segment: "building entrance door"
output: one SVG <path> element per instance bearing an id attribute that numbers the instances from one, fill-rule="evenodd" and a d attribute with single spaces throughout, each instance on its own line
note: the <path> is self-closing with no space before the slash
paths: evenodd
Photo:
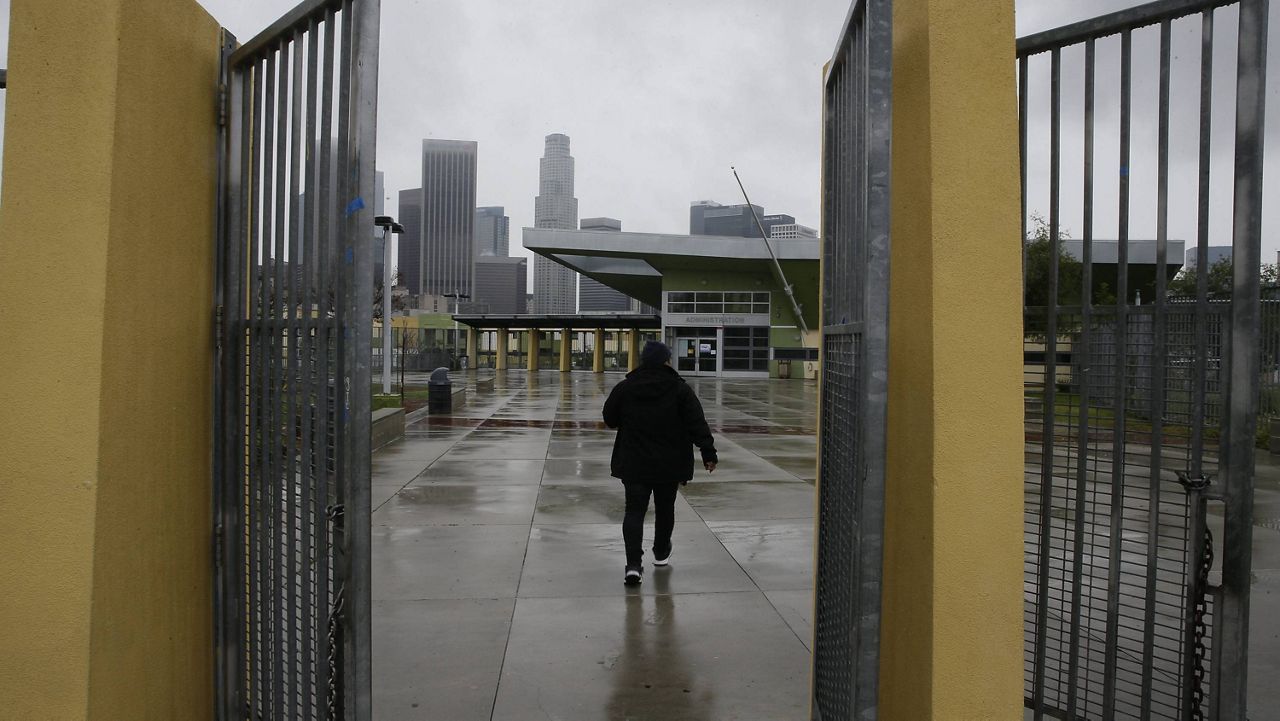
<path id="1" fill-rule="evenodd" d="M 718 340 L 714 337 L 679 337 L 674 348 L 675 361 L 676 369 L 683 374 L 711 376 L 718 375 Z"/>

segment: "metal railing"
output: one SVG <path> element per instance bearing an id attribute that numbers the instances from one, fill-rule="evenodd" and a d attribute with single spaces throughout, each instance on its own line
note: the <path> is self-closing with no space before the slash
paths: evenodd
<path id="1" fill-rule="evenodd" d="M 217 553 L 217 718 L 366 719 L 371 718 L 369 508 L 370 447 L 371 241 L 373 195 L 379 0 L 306 0 L 258 36 L 237 48 L 228 36 L 223 58 L 223 151 L 220 166 L 218 270 L 219 344 L 218 413 L 215 470 Z"/>
<path id="2" fill-rule="evenodd" d="M 878 710 L 879 647 L 883 533 L 888 312 L 892 28 L 891 0 L 862 0 L 853 3 L 824 82 L 822 374 L 820 400 L 817 555 L 814 631 L 812 718 L 817 719 L 874 718 Z"/>
<path id="3" fill-rule="evenodd" d="M 1259 386 L 1258 287 L 1262 131 L 1267 0 L 1162 0 L 1018 40 L 1024 219 L 1031 194 L 1048 202 L 1046 272 L 1043 305 L 1027 306 L 1027 407 L 1025 697 L 1036 718 L 1244 719 L 1253 439 Z M 1195 126 L 1198 142 L 1186 195 L 1194 199 L 1198 291 L 1190 301 L 1167 298 L 1170 234 L 1171 98 L 1176 74 L 1180 90 L 1198 81 L 1198 119 L 1181 114 L 1179 129 Z M 1211 304 L 1207 289 L 1211 199 L 1214 150 L 1235 154 L 1230 218 L 1235 279 L 1231 303 Z M 1228 138 L 1214 132 L 1215 65 L 1224 63 L 1214 47 L 1226 33 L 1235 35 L 1235 124 Z M 1079 279 L 1064 273 L 1064 177 L 1077 181 L 1082 239 Z M 1101 287 L 1098 232 L 1111 208 L 1116 216 L 1114 289 Z M 1155 219 L 1154 259 L 1133 259 L 1129 250 L 1138 216 Z M 1154 297 L 1139 305 L 1131 276 L 1138 262 L 1154 261 Z M 1212 539 L 1205 509 L 1210 500 L 1223 503 L 1224 532 Z M 1172 60 L 1175 30 L 1197 47 L 1175 66 Z M 1221 584 L 1209 584 L 1214 557 L 1221 560 Z M 1023 255 L 1028 279 L 1033 258 Z"/>

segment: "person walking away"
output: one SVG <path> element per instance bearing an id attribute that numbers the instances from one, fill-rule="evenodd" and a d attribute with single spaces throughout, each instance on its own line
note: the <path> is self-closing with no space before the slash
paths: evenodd
<path id="1" fill-rule="evenodd" d="M 624 582 L 631 587 L 642 582 L 643 528 L 651 494 L 655 508 L 654 566 L 666 566 L 671 559 L 674 505 L 678 487 L 693 479 L 694 461 L 690 445 L 699 447 L 704 468 L 713 473 L 718 461 L 713 439 L 700 402 L 692 389 L 670 364 L 671 350 L 659 341 L 648 341 L 641 352 L 639 367 L 613 388 L 603 407 L 603 419 L 607 426 L 617 430 L 611 461 L 611 475 L 621 480 L 626 492 L 623 534 L 626 551 Z"/>

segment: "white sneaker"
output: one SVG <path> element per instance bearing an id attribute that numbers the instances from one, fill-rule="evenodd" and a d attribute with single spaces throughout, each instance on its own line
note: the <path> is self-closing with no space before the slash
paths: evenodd
<path id="1" fill-rule="evenodd" d="M 655 557 L 653 564 L 656 567 L 664 567 L 669 565 L 671 554 L 670 550 L 666 557 L 659 559 Z"/>
<path id="2" fill-rule="evenodd" d="M 624 577 L 624 584 L 628 586 L 635 586 L 640 584 L 642 580 L 642 570 L 639 568 L 627 568 Z"/>

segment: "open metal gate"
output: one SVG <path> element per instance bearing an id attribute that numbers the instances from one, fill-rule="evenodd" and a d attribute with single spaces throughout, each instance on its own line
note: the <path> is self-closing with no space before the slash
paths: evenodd
<path id="1" fill-rule="evenodd" d="M 219 330 L 218 416 L 215 473 L 217 552 L 217 698 L 219 719 L 367 719 L 371 718 L 369 510 L 373 191 L 376 107 L 379 0 L 306 0 L 248 43 L 225 49 L 218 292 Z"/>
<path id="2" fill-rule="evenodd" d="M 884 490 L 889 262 L 891 90 L 891 0 L 858 0 L 852 7 L 834 55 L 827 68 L 824 96 L 822 366 L 820 401 L 817 568 L 812 718 L 821 720 L 875 718 L 877 707 Z"/>
<path id="3" fill-rule="evenodd" d="M 1048 208 L 1024 241 L 1026 434 L 1025 595 L 1025 703 L 1037 719 L 1244 719 L 1255 418 L 1260 365 L 1258 339 L 1262 141 L 1267 0 L 1164 0 L 1018 40 L 1024 216 Z M 1229 296 L 1211 297 L 1208 285 L 1209 245 L 1214 236 L 1232 238 L 1234 287 Z M 1171 270 L 1183 264 L 1173 230 L 1194 237 L 1196 282 L 1190 294 L 1170 294 Z M 1234 93 L 1234 113 L 1222 112 L 1221 98 Z"/>

